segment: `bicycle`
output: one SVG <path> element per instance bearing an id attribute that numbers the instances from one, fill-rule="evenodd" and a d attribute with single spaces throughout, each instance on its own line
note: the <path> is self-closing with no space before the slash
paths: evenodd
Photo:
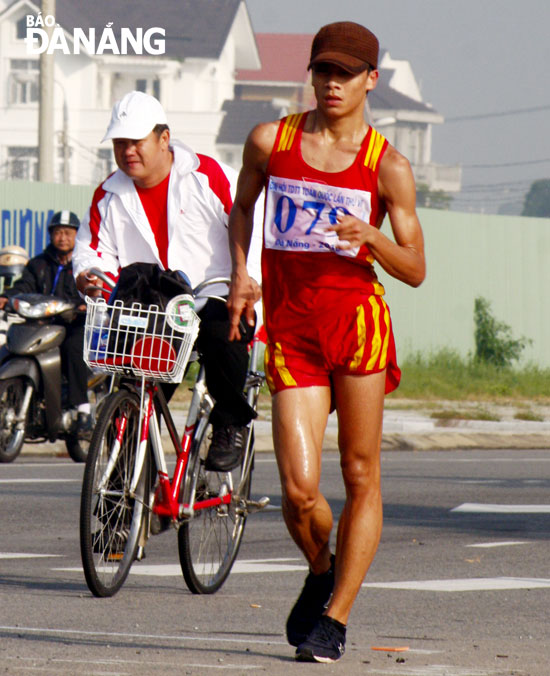
<path id="1" fill-rule="evenodd" d="M 160 531 L 159 526 L 168 521 L 178 530 L 178 552 L 184 579 L 191 592 L 198 594 L 214 593 L 223 585 L 231 570 L 239 549 L 248 515 L 264 508 L 270 501 L 266 496 L 255 502 L 250 499 L 251 479 L 254 463 L 254 421 L 249 422 L 245 454 L 239 467 L 230 472 L 205 471 L 204 463 L 211 433 L 209 418 L 214 402 L 206 388 L 204 367 L 201 362 L 194 384 L 183 435 L 180 441 L 161 383 L 180 382 L 191 355 L 199 324 L 199 318 L 187 303 L 162 313 L 156 306 L 143 307 L 135 302 L 129 309 L 116 300 L 113 306 L 87 297 L 84 357 L 91 368 L 116 374 L 117 387 L 105 399 L 93 433 L 83 478 L 80 513 L 80 546 L 85 579 L 92 594 L 99 597 L 113 596 L 125 582 L 134 560 L 142 560 L 147 537 Z M 259 345 L 256 337 L 252 343 L 245 389 L 248 403 L 256 410 L 264 374 L 256 369 Z M 160 420 L 163 419 L 176 454 L 176 464 L 170 480 L 160 433 Z M 194 288 L 194 297 L 224 298 L 206 293 L 209 286 L 230 281 L 224 278 L 213 278 Z M 98 338 L 98 312 L 111 318 Z M 111 279 L 94 269 L 95 274 L 112 287 Z M 153 480 L 156 470 L 157 481 L 153 491 Z"/>

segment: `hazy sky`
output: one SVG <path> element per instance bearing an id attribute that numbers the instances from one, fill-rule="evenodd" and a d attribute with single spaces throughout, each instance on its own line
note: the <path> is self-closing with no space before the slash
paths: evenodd
<path id="1" fill-rule="evenodd" d="M 434 127 L 432 160 L 446 164 L 460 163 L 463 167 L 463 193 L 456 203 L 462 209 L 495 211 L 500 201 L 521 202 L 531 182 L 538 178 L 550 178 L 550 0 L 322 0 L 246 0 L 255 32 L 315 33 L 322 24 L 338 20 L 352 20 L 364 24 L 376 33 L 383 48 L 389 50 L 393 58 L 409 59 L 425 100 L 446 118 L 446 124 Z M 453 117 L 495 114 L 477 119 L 452 121 Z M 541 107 L 545 109 L 531 112 L 512 112 Z"/>

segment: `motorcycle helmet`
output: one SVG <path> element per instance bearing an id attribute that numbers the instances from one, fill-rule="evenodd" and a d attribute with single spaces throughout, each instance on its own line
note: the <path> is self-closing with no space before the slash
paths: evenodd
<path id="1" fill-rule="evenodd" d="M 79 229 L 80 221 L 75 213 L 68 210 L 65 210 L 54 213 L 48 225 L 48 229 L 50 233 L 54 227 L 59 226 L 70 227 L 75 229 Z"/>
<path id="2" fill-rule="evenodd" d="M 6 286 L 14 280 L 14 278 L 21 275 L 25 266 L 29 259 L 29 256 L 27 252 L 23 247 L 15 245 L 8 245 L 0 250 L 0 277 L 5 279 L 7 283 Z"/>

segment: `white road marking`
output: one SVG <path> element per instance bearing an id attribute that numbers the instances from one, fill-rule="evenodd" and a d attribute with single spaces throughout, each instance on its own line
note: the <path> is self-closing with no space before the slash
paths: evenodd
<path id="1" fill-rule="evenodd" d="M 281 645 L 288 646 L 286 640 L 270 640 L 264 636 L 260 639 L 246 638 L 225 638 L 215 637 L 205 634 L 200 634 L 186 635 L 131 633 L 104 631 L 90 631 L 71 629 L 62 629 L 39 627 L 28 627 L 20 625 L 0 625 L 0 631 L 12 632 L 18 634 L 26 632 L 31 633 L 54 635 L 79 636 L 92 637 L 104 637 L 108 639 L 116 638 L 133 640 L 140 639 L 149 639 L 182 642 L 188 641 L 193 642 L 229 643 L 269 645 Z"/>
<path id="2" fill-rule="evenodd" d="M 0 552 L 0 559 L 7 559 L 42 558 L 62 558 L 64 555 L 41 554 L 31 553 L 20 553 Z"/>
<path id="3" fill-rule="evenodd" d="M 531 544 L 531 543 L 524 541 L 504 541 L 502 542 L 496 542 L 482 543 L 466 545 L 466 547 L 473 548 L 493 548 L 511 546 Z"/>
<path id="4" fill-rule="evenodd" d="M 40 463 L 20 462 L 9 464 L 2 465 L 2 469 L 8 469 L 12 468 L 16 469 L 27 468 L 45 468 L 60 467 L 83 468 L 85 465 L 76 464 L 72 461 L 54 461 L 47 463 Z"/>
<path id="5" fill-rule="evenodd" d="M 488 513 L 511 514 L 523 514 L 550 513 L 550 505 L 541 504 L 537 505 L 531 504 L 506 504 L 464 503 L 450 510 L 451 512 L 468 513 Z"/>
<path id="6" fill-rule="evenodd" d="M 71 482 L 75 483 L 79 483 L 82 481 L 79 479 L 65 479 L 53 478 L 49 479 L 45 478 L 14 478 L 10 479 L 0 479 L 0 484 L 29 483 L 67 483 Z"/>
<path id="7" fill-rule="evenodd" d="M 282 558 L 280 559 L 240 560 L 236 561 L 231 571 L 232 574 L 267 573 L 300 572 L 307 571 L 308 567 L 302 563 L 291 563 L 300 559 L 294 559 Z M 180 564 L 146 564 L 135 562 L 130 570 L 130 574 L 143 576 L 164 577 L 181 577 L 182 573 Z M 53 571 L 72 572 L 82 572 L 82 567 L 65 567 L 61 568 L 54 568 Z"/>
<path id="8" fill-rule="evenodd" d="M 487 591 L 544 588 L 550 588 L 550 579 L 534 578 L 496 577 L 498 578 L 474 578 L 404 581 L 384 583 L 365 583 L 361 586 L 368 588 L 376 588 L 421 591 L 450 592 Z"/>
<path id="9" fill-rule="evenodd" d="M 378 669 L 370 667 L 368 671 L 369 675 L 376 676 L 392 676 L 398 673 L 401 676 L 495 676 L 496 672 L 492 669 L 489 671 L 476 668 L 466 667 L 460 667 L 449 665 L 430 665 L 419 667 L 410 667 L 399 664 L 399 669 L 389 668 Z"/>
<path id="10" fill-rule="evenodd" d="M 42 658 L 42 661 L 48 664 L 52 664 L 56 663 L 62 665 L 70 664 L 75 665 L 87 665 L 92 664 L 95 666 L 104 667 L 108 666 L 127 667 L 131 669 L 132 665 L 138 665 L 151 664 L 151 673 L 154 673 L 160 667 L 174 667 L 174 662 L 145 661 L 141 660 L 108 659 L 80 660 L 72 659 L 50 658 Z M 262 669 L 261 665 L 256 665 L 218 664 L 194 663 L 186 661 L 185 668 L 230 670 L 249 671 L 253 669 Z M 41 659 L 35 656 L 31 657 L 19 657 L 3 656 L 2 661 L 12 660 L 19 664 L 26 661 L 35 664 Z M 87 675 L 96 673 L 105 676 L 107 672 L 97 672 L 86 671 Z M 40 671 L 40 667 L 36 667 L 31 671 Z M 116 676 L 120 676 L 121 672 L 117 669 Z M 130 670 L 128 674 L 133 673 Z"/>

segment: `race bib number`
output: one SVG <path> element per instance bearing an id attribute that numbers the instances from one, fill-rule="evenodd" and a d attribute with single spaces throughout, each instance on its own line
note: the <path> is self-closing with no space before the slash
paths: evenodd
<path id="1" fill-rule="evenodd" d="M 267 188 L 264 236 L 265 247 L 270 249 L 312 252 L 316 253 L 331 251 L 340 255 L 355 257 L 359 251 L 359 247 L 347 250 L 336 249 L 339 242 L 337 234 L 326 229 L 337 223 L 338 215 L 350 214 L 368 223 L 371 212 L 371 193 L 364 191 L 331 186 L 300 180 L 280 178 L 271 176 Z"/>

